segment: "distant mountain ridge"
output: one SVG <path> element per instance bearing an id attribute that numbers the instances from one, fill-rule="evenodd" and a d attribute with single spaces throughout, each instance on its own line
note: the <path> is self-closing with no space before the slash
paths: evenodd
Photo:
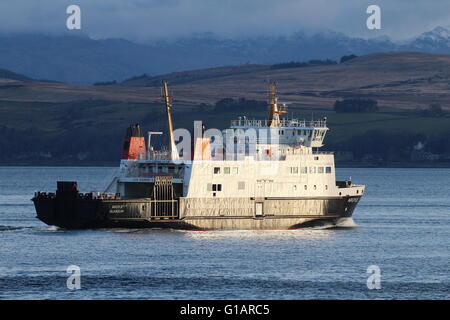
<path id="1" fill-rule="evenodd" d="M 425 50 L 432 53 L 436 53 L 447 50 L 446 52 L 447 54 L 450 47 L 450 26 L 448 27 L 438 27 L 432 30 L 433 31 L 426 32 L 422 34 L 409 43 L 415 48 Z"/>
<path id="2" fill-rule="evenodd" d="M 5 69 L 0 69 L 0 79 L 18 80 L 21 81 L 31 81 L 32 79 L 26 76 L 19 74 L 13 72 Z"/>
<path id="3" fill-rule="evenodd" d="M 342 56 L 351 54 L 362 55 L 379 52 L 394 51 L 415 51 L 435 53 L 450 53 L 450 27 L 438 27 L 431 31 L 426 32 L 409 41 L 395 42 L 386 37 L 369 39 L 353 38 L 337 32 L 322 32 L 311 35 L 302 32 L 298 32 L 290 36 L 270 37 L 258 37 L 243 39 L 223 39 L 210 34 L 201 35 L 172 41 L 162 41 L 149 44 L 138 44 L 127 40 L 119 39 L 94 40 L 84 36 L 73 36 L 27 35 L 23 34 L 11 35 L 0 35 L 0 67 L 38 79 L 47 79 L 78 84 L 88 84 L 113 80 L 120 81 L 142 74 L 157 75 L 180 71 L 235 65 L 258 64 L 268 64 L 291 61 L 307 61 L 313 59 L 329 59 L 338 60 Z"/>

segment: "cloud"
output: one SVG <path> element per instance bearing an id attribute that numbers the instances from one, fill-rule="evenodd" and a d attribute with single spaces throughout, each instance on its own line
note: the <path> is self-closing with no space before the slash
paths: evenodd
<path id="1" fill-rule="evenodd" d="M 0 30 L 6 32 L 36 32 L 57 33 L 66 32 L 65 22 L 67 18 L 66 7 L 73 4 L 81 6 L 82 18 L 82 32 L 96 38 L 126 38 L 132 40 L 142 40 L 180 37 L 198 33 L 211 32 L 224 37 L 242 37 L 258 35 L 272 35 L 291 34 L 300 30 L 321 30 L 325 29 L 339 31 L 350 35 L 368 37 L 386 35 L 395 38 L 407 38 L 429 30 L 438 25 L 450 25 L 450 0 L 371 0 L 275 0 L 116 0 L 16 0 L 0 3 Z M 382 31 L 369 31 L 366 27 L 366 8 L 373 3 L 382 7 Z"/>

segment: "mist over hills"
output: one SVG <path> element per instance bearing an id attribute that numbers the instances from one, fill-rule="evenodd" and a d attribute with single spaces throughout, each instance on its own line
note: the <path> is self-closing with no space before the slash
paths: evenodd
<path id="1" fill-rule="evenodd" d="M 62 35 L 58 36 L 21 34 L 10 35 L 4 34 L 0 35 L 0 67 L 37 79 L 46 79 L 77 84 L 87 84 L 115 80 L 120 82 L 131 77 L 144 74 L 156 75 L 179 71 L 231 65 L 254 64 L 269 64 L 290 61 L 306 61 L 312 59 L 329 59 L 338 60 L 341 56 L 350 54 L 363 55 L 376 52 L 397 51 L 414 51 L 436 53 L 450 53 L 450 27 L 438 27 L 433 30 L 422 34 L 415 38 L 407 41 L 395 42 L 386 37 L 367 39 L 349 37 L 344 34 L 330 31 L 309 35 L 300 31 L 290 36 L 270 37 L 258 37 L 242 39 L 224 39 L 211 34 L 203 34 L 171 41 L 162 41 L 146 44 L 140 44 L 121 39 L 94 40 L 86 36 L 78 35 Z"/>

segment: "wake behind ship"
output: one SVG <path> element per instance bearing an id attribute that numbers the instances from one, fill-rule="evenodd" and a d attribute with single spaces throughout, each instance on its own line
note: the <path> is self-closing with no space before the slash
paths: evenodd
<path id="1" fill-rule="evenodd" d="M 164 81 L 163 85 L 168 127 L 169 143 L 168 150 L 154 150 L 150 143 L 152 134 L 162 134 L 158 132 L 149 132 L 147 146 L 140 127 L 135 125 L 129 127 L 125 138 L 119 174 L 113 179 L 104 192 L 79 193 L 77 182 L 57 182 L 57 193 L 37 192 L 33 199 L 38 218 L 46 224 L 69 229 L 122 227 L 146 227 L 207 230 L 230 229 L 282 229 L 299 228 L 319 222 L 335 223 L 341 218 L 350 217 L 364 192 L 365 186 L 353 184 L 349 181 L 336 181 L 333 153 L 318 151 L 328 130 L 326 119 L 311 121 L 284 118 L 287 106 L 278 104 L 275 83 L 269 83 L 268 118 L 261 120 L 250 120 L 244 117 L 231 121 L 231 128 L 210 134 L 200 126 L 195 126 L 193 143 L 181 148 L 175 142 L 171 114 L 171 102 L 167 85 Z"/>

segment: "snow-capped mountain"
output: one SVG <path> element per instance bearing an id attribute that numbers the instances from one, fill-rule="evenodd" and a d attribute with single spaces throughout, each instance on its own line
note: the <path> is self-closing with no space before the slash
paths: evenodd
<path id="1" fill-rule="evenodd" d="M 409 45 L 410 46 L 417 49 L 421 51 L 434 52 L 446 53 L 450 53 L 450 26 L 445 27 L 437 27 L 431 31 L 422 34 L 414 39 Z"/>

